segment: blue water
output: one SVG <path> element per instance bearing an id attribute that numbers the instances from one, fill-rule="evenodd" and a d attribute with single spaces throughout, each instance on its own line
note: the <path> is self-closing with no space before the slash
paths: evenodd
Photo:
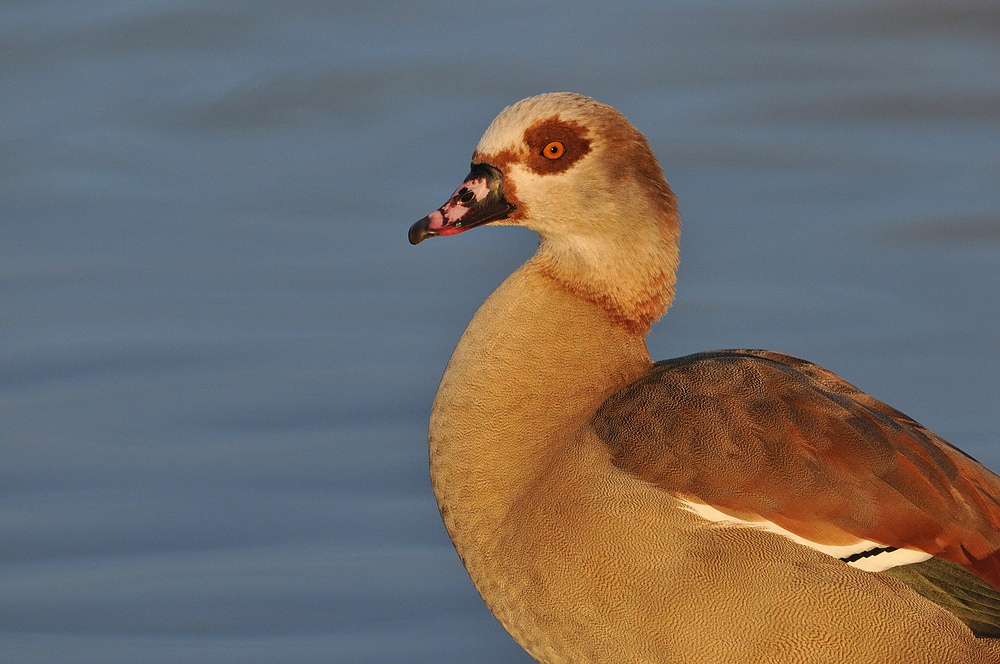
<path id="1" fill-rule="evenodd" d="M 465 324 L 488 293 L 534 249 L 535 237 L 523 229 L 491 228 L 410 247 L 407 226 L 442 203 L 464 175 L 477 138 L 501 107 L 536 92 L 572 89 L 615 105 L 647 134 L 681 203 L 684 230 L 677 302 L 649 339 L 654 359 L 723 347 L 767 347 L 815 360 L 919 420 L 995 469 L 1000 469 L 1000 14 L 997 3 L 965 1 L 889 2 L 464 3 L 210 2 L 7 2 L 0 10 L 0 654 L 10 663 L 529 662 L 482 605 L 442 529 L 426 476 L 426 421 L 437 382 Z"/>

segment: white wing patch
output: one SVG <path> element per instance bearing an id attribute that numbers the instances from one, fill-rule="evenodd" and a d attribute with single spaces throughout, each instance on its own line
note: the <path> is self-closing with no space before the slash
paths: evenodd
<path id="1" fill-rule="evenodd" d="M 789 531 L 774 523 L 766 520 L 756 521 L 746 521 L 724 513 L 712 506 L 677 498 L 684 508 L 711 522 L 735 526 L 754 528 L 781 535 L 797 543 L 841 560 L 855 568 L 872 572 L 879 572 L 893 567 L 920 562 L 932 558 L 931 554 L 918 550 L 897 548 L 865 540 L 849 545 L 828 545 L 818 544 Z"/>

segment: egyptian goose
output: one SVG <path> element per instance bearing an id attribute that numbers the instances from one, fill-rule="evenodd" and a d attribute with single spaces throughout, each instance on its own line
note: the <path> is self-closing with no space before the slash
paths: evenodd
<path id="1" fill-rule="evenodd" d="M 448 202 L 409 229 L 410 243 L 491 223 L 523 225 L 540 233 L 539 250 L 486 300 L 459 341 L 434 401 L 429 430 L 431 478 L 441 514 L 459 555 L 491 612 L 530 654 L 543 663 L 680 662 L 982 663 L 1000 660 L 1000 478 L 922 426 L 813 363 L 766 350 L 722 350 L 652 363 L 643 336 L 672 301 L 678 257 L 679 222 L 675 199 L 644 136 L 616 110 L 586 97 L 561 92 L 528 98 L 500 112 L 473 153 L 471 172 Z"/>

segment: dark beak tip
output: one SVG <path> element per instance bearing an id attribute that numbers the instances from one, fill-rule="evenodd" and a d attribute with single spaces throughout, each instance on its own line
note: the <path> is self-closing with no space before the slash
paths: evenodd
<path id="1" fill-rule="evenodd" d="M 436 235 L 436 234 L 428 228 L 429 222 L 429 217 L 425 217 L 412 225 L 408 232 L 408 240 L 411 245 L 416 245 L 429 237 Z"/>

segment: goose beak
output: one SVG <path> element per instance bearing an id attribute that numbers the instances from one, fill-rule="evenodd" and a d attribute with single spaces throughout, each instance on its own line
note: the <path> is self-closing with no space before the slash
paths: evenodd
<path id="1" fill-rule="evenodd" d="M 507 218 L 516 207 L 503 197 L 503 175 L 500 170 L 487 164 L 472 164 L 471 170 L 461 185 L 443 206 L 417 222 L 409 229 L 408 238 L 411 244 L 415 245 L 430 237 L 456 234 L 483 224 Z"/>

